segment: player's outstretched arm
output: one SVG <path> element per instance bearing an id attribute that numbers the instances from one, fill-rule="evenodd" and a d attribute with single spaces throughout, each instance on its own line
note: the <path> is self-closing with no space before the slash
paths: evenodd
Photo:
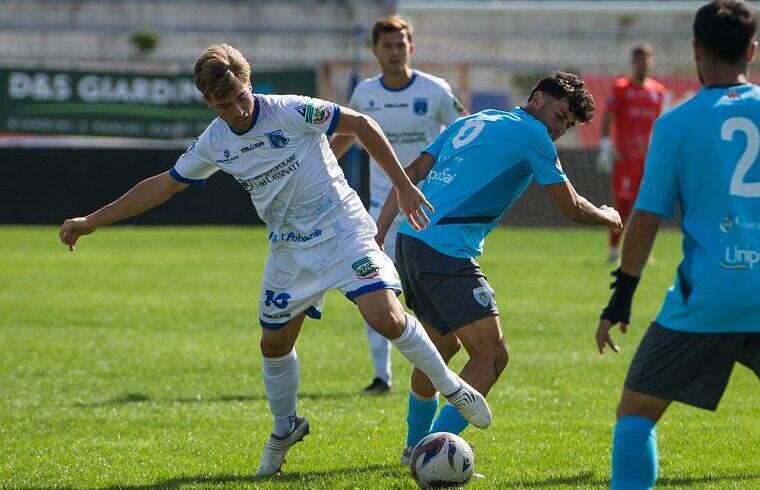
<path id="1" fill-rule="evenodd" d="M 570 221 L 581 224 L 594 225 L 604 225 L 616 231 L 622 231 L 623 227 L 619 214 L 614 208 L 605 205 L 597 207 L 591 203 L 585 198 L 576 192 L 572 185 L 568 182 L 548 185 L 546 186 L 561 213 Z"/>
<path id="2" fill-rule="evenodd" d="M 605 346 L 609 346 L 613 352 L 619 352 L 619 347 L 612 339 L 609 333 L 612 327 L 619 323 L 621 332 L 626 333 L 630 320 L 632 299 L 643 269 L 649 257 L 660 223 L 660 217 L 652 213 L 641 211 L 635 211 L 628 222 L 624 238 L 621 265 L 613 274 L 617 279 L 610 285 L 614 290 L 607 306 L 602 312 L 596 335 L 597 348 L 601 354 L 604 350 Z"/>
<path id="3" fill-rule="evenodd" d="M 377 221 L 378 232 L 376 236 L 376 241 L 382 246 L 388 231 L 398 213 L 398 197 L 394 189 L 390 191 L 386 199 Z M 435 158 L 428 153 L 423 153 L 410 164 L 403 169 L 413 184 L 416 184 L 426 177 L 435 162 Z"/>
<path id="4" fill-rule="evenodd" d="M 355 135 L 366 150 L 388 175 L 397 192 L 399 209 L 404 213 L 411 226 L 417 230 L 422 229 L 430 222 L 424 209 L 425 207 L 432 212 L 433 208 L 424 196 L 410 180 L 398 160 L 390 144 L 379 126 L 372 118 L 345 107 L 341 107 L 341 114 L 335 132 L 342 135 Z"/>
<path id="5" fill-rule="evenodd" d="M 142 213 L 165 202 L 178 192 L 187 188 L 189 184 L 179 182 L 170 176 L 169 171 L 143 180 L 118 199 L 87 216 L 69 219 L 64 222 L 59 231 L 59 239 L 73 251 L 79 237 L 93 232 L 98 228 Z"/>

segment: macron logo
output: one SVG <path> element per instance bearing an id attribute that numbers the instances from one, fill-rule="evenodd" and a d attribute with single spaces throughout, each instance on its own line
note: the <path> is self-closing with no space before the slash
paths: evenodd
<path id="1" fill-rule="evenodd" d="M 257 142 L 251 143 L 250 145 L 240 148 L 240 152 L 244 154 L 248 152 L 261 147 L 265 145 L 263 141 L 259 141 Z"/>

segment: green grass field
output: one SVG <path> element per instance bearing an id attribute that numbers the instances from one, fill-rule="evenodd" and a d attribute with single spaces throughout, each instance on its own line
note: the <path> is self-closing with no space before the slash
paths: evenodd
<path id="1" fill-rule="evenodd" d="M 357 395 L 372 376 L 363 325 L 353 304 L 331 292 L 321 321 L 307 320 L 297 346 L 302 368 L 299 413 L 309 418 L 313 433 L 291 451 L 281 476 L 259 481 L 252 476 L 271 425 L 261 377 L 257 308 L 260 278 L 267 247 L 263 228 L 181 228 L 113 227 L 82 239 L 75 253 L 65 251 L 54 227 L 1 227 L 0 244 L 0 487 L 7 489 L 67 488 L 76 489 L 283 488 L 414 488 L 414 483 L 397 461 L 404 442 L 409 365 L 394 351 L 395 390 L 386 398 Z M 496 292 L 511 359 L 506 373 L 489 395 L 495 423 L 487 430 L 468 429 L 464 434 L 476 452 L 476 470 L 486 477 L 472 482 L 469 488 L 604 488 L 608 485 L 609 452 L 615 409 L 628 363 L 650 319 L 656 314 L 680 254 L 680 234 L 663 232 L 655 246 L 656 264 L 647 268 L 635 301 L 632 330 L 627 336 L 615 335 L 624 352 L 599 356 L 593 341 L 599 311 L 607 300 L 610 266 L 604 262 L 606 243 L 603 231 L 498 230 L 490 237 L 481 264 Z M 660 485 L 669 488 L 760 488 L 760 391 L 754 374 L 738 366 L 717 414 L 675 405 L 659 425 Z"/>

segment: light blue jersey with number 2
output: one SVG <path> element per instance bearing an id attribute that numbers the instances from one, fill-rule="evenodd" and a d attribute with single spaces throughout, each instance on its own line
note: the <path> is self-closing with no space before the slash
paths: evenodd
<path id="1" fill-rule="evenodd" d="M 691 99 L 659 118 L 655 124 L 643 179 L 635 209 L 669 217 L 674 215 L 676 200 L 680 204 L 683 239 L 683 255 L 673 287 L 668 292 L 656 322 L 675 330 L 703 333 L 760 331 L 760 87 L 752 84 L 703 88 Z"/>
<path id="2" fill-rule="evenodd" d="M 544 125 L 520 107 L 508 112 L 487 110 L 457 120 L 423 151 L 437 159 L 420 189 L 436 210 L 430 217 L 432 221 L 425 230 L 417 232 L 404 220 L 398 232 L 420 239 L 443 254 L 463 258 L 475 257 L 481 254 L 485 237 L 500 221 L 506 211 L 522 194 L 535 176 L 540 186 L 567 182 L 559 161 L 555 147 Z"/>

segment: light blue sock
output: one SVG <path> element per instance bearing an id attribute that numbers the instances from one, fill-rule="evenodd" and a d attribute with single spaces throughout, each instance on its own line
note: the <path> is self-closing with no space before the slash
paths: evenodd
<path id="1" fill-rule="evenodd" d="M 432 427 L 431 432 L 447 432 L 459 435 L 468 425 L 468 422 L 460 415 L 456 408 L 447 402 L 434 422 Z"/>
<path id="2" fill-rule="evenodd" d="M 648 418 L 637 416 L 628 416 L 619 418 L 615 427 L 612 451 L 612 477 L 611 486 L 612 490 L 638 490 L 651 489 L 656 482 L 658 469 L 657 440 L 655 422 Z"/>
<path id="3" fill-rule="evenodd" d="M 409 397 L 407 423 L 408 428 L 407 439 L 407 446 L 414 447 L 421 440 L 430 433 L 430 429 L 438 407 L 438 398 L 437 394 L 433 399 L 426 399 L 420 398 L 411 393 Z"/>

